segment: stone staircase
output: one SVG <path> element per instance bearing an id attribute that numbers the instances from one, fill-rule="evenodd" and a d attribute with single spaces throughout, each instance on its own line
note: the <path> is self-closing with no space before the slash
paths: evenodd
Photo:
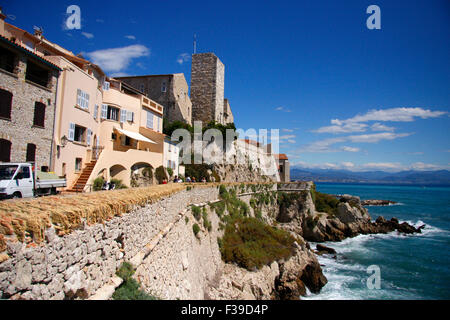
<path id="1" fill-rule="evenodd" d="M 94 168 L 97 161 L 91 161 L 91 162 L 87 164 L 85 168 L 84 167 L 80 175 L 76 181 L 72 186 L 71 188 L 66 190 L 66 192 L 73 192 L 78 193 L 83 192 L 83 191 Z"/>

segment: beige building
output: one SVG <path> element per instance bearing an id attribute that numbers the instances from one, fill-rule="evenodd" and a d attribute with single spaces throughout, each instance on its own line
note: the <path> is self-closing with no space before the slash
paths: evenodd
<path id="1" fill-rule="evenodd" d="M 189 88 L 183 73 L 178 74 L 156 75 L 150 75 L 127 77 L 118 77 L 117 79 L 122 81 L 132 86 L 145 94 L 151 99 L 164 106 L 164 117 L 168 122 L 181 121 L 192 125 L 192 104 L 189 95 Z"/>
<path id="2" fill-rule="evenodd" d="M 290 166 L 288 158 L 285 154 L 275 154 L 274 156 L 276 161 L 278 161 L 278 169 L 281 183 L 282 182 L 286 182 L 284 183 L 290 182 Z"/>

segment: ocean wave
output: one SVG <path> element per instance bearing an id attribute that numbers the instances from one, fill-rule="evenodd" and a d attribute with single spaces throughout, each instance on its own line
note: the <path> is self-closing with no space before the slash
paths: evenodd
<path id="1" fill-rule="evenodd" d="M 364 207 L 386 207 L 399 206 L 403 206 L 407 204 L 405 204 L 400 202 L 398 203 L 390 203 L 386 205 L 364 205 Z"/>
<path id="2" fill-rule="evenodd" d="M 436 227 L 424 222 L 421 220 L 416 221 L 416 222 L 410 220 L 407 220 L 403 221 L 399 221 L 399 223 L 401 223 L 405 222 L 417 228 L 424 225 L 426 226 L 421 230 L 421 233 L 415 234 L 412 235 L 421 236 L 426 236 L 433 235 L 438 233 L 442 233 L 446 234 L 450 233 L 448 230 L 443 229 Z"/>

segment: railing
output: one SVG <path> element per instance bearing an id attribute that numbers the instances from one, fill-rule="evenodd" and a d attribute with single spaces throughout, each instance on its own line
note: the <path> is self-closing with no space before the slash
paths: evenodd
<path id="1" fill-rule="evenodd" d="M 92 160 L 98 160 L 100 155 L 104 148 L 103 146 L 96 146 L 92 148 Z"/>

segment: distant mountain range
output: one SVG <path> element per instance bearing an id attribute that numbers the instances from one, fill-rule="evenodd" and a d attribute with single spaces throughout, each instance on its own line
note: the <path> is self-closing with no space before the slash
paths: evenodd
<path id="1" fill-rule="evenodd" d="M 379 171 L 356 172 L 345 170 L 321 169 L 312 169 L 297 167 L 293 167 L 291 170 L 291 180 L 302 180 L 318 182 L 358 183 L 377 184 L 398 184 L 421 185 L 450 185 L 450 171 L 446 170 L 432 171 L 404 171 L 395 173 Z"/>

